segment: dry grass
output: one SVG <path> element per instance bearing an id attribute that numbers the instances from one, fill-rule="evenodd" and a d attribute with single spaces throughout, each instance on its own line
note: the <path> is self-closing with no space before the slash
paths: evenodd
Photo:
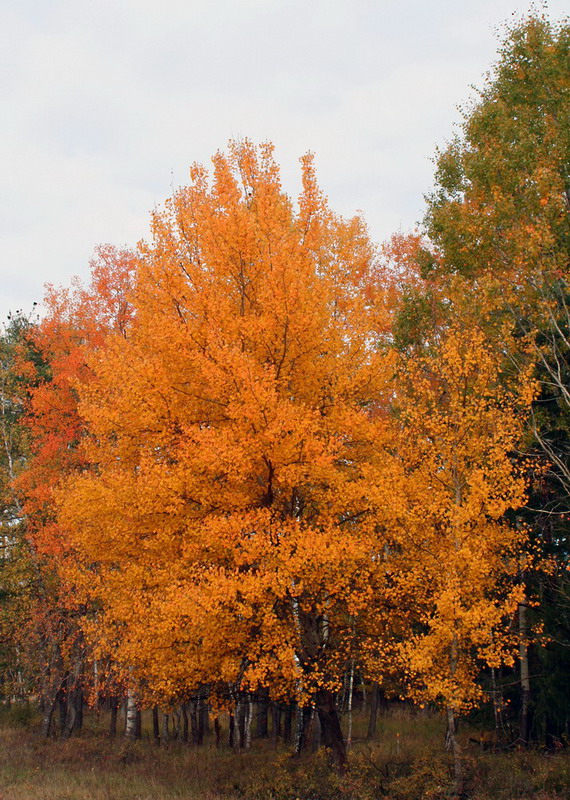
<path id="1" fill-rule="evenodd" d="M 120 742 L 114 743 L 107 739 L 83 737 L 66 741 L 45 741 L 32 734 L 5 728 L 0 733 L 0 800 L 166 800 L 170 798 L 189 800 L 217 800 L 221 796 L 213 789 L 224 765 L 224 758 L 216 759 L 207 751 L 200 753 L 200 759 L 194 751 L 177 752 L 173 749 L 155 750 L 147 742 L 128 746 Z"/>
<path id="2" fill-rule="evenodd" d="M 379 719 L 377 740 L 371 743 L 364 742 L 365 719 L 355 719 L 355 740 L 351 755 L 351 768 L 344 777 L 330 772 L 324 752 L 300 760 L 291 758 L 287 750 L 274 750 L 269 742 L 257 742 L 250 752 L 238 756 L 226 748 L 218 751 L 209 743 L 198 749 L 177 742 L 158 749 L 150 740 L 147 722 L 144 740 L 128 746 L 119 736 L 114 742 L 105 735 L 106 721 L 90 718 L 82 736 L 66 740 L 42 740 L 32 719 L 27 725 L 0 726 L 0 800 L 220 800 L 381 800 L 444 800 L 449 797 L 450 758 L 443 749 L 444 726 L 441 719 L 434 715 L 394 712 Z M 464 731 L 469 795 L 474 800 L 561 800 L 570 797 L 570 756 L 564 752 L 551 757 L 538 752 L 518 753 L 480 753 L 476 745 L 468 745 L 469 731 Z"/>
<path id="3" fill-rule="evenodd" d="M 0 726 L 0 800 L 171 800 L 216 800 L 227 799 L 235 771 L 240 769 L 241 761 L 255 754 L 240 757 L 228 750 L 218 751 L 210 744 L 198 749 L 176 742 L 158 749 L 150 739 L 148 729 L 141 742 L 127 743 L 120 735 L 113 741 L 106 733 L 106 721 L 89 716 L 82 735 L 66 740 L 43 739 L 34 720 L 27 726 L 14 727 Z M 261 752 L 254 756 L 261 759 Z"/>

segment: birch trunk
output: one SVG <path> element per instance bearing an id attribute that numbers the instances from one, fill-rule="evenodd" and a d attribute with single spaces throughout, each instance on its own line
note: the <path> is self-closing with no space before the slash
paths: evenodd
<path id="1" fill-rule="evenodd" d="M 519 738 L 522 746 L 526 748 L 529 742 L 530 726 L 530 720 L 529 716 L 530 706 L 530 694 L 531 694 L 527 637 L 528 633 L 527 626 L 527 607 L 525 602 L 519 605 L 519 635 L 520 639 L 519 648 L 520 670 L 521 696 L 521 709 Z"/>
<path id="2" fill-rule="evenodd" d="M 134 741 L 137 737 L 137 713 L 135 693 L 131 686 L 129 687 L 127 695 L 126 710 L 125 737 L 130 740 Z"/>
<path id="3" fill-rule="evenodd" d="M 246 750 L 250 749 L 251 745 L 251 731 L 253 716 L 253 703 L 250 695 L 248 695 L 245 706 L 244 736 L 244 745 Z"/>
<path id="4" fill-rule="evenodd" d="M 459 796 L 463 795 L 464 780 L 463 776 L 462 757 L 460 744 L 458 740 L 456 720 L 454 709 L 449 705 L 447 708 L 447 720 L 448 726 L 447 731 L 453 756 L 454 766 L 454 791 Z"/>
<path id="5" fill-rule="evenodd" d="M 348 692 L 348 700 L 347 704 L 348 718 L 348 728 L 346 746 L 349 751 L 352 746 L 352 735 L 353 719 L 352 715 L 353 701 L 354 677 L 354 661 L 351 662 L 350 670 Z"/>
<path id="6" fill-rule="evenodd" d="M 198 728 L 197 745 L 200 746 L 204 743 L 204 734 L 207 729 L 209 723 L 208 718 L 208 707 L 207 702 L 203 696 L 199 695 L 197 699 L 197 722 Z"/>

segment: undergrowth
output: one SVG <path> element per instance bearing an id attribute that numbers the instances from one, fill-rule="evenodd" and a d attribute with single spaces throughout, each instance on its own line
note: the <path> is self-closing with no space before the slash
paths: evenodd
<path id="1" fill-rule="evenodd" d="M 151 741 L 148 719 L 142 741 L 130 744 L 120 737 L 112 741 L 105 732 L 106 721 L 90 715 L 82 735 L 66 740 L 45 740 L 40 736 L 38 722 L 30 710 L 13 708 L 0 714 L 0 800 L 214 800 L 416 800 L 451 800 L 451 761 L 443 746 L 443 721 L 436 716 L 405 713 L 389 714 L 379 721 L 377 740 L 367 743 L 362 736 L 365 722 L 355 724 L 356 739 L 350 754 L 349 767 L 343 775 L 331 770 L 328 754 L 322 749 L 295 759 L 287 748 L 274 749 L 270 740 L 257 741 L 249 752 L 238 754 L 226 747 L 218 750 L 210 741 L 198 749 L 175 741 L 159 748 Z M 469 730 L 463 732 L 465 750 L 466 796 L 476 800 L 564 800 L 570 796 L 570 754 L 564 750 L 554 755 L 537 751 L 517 752 L 480 752 L 478 746 L 469 742 Z"/>

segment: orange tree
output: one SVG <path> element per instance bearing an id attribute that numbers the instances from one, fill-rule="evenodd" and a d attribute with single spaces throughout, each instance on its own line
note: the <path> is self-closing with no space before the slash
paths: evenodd
<path id="1" fill-rule="evenodd" d="M 474 322 L 456 319 L 453 324 L 437 329 L 437 335 L 412 351 L 401 353 L 397 371 L 394 406 L 400 434 L 394 452 L 389 485 L 384 472 L 386 461 L 370 469 L 370 498 L 375 504 L 378 523 L 389 533 L 387 576 L 394 605 L 407 610 L 405 635 L 393 644 L 410 696 L 421 703 L 435 703 L 446 709 L 449 735 L 454 752 L 457 790 L 462 788 L 461 753 L 455 732 L 457 714 L 477 705 L 483 696 L 478 680 L 482 667 L 514 663 L 516 640 L 510 632 L 512 619 L 523 592 L 516 582 L 527 533 L 506 522 L 504 514 L 523 505 L 526 487 L 524 476 L 513 461 L 513 453 L 522 435 L 525 416 L 535 388 L 527 374 L 516 387 L 505 388 L 502 370 L 502 352 L 493 346 Z M 373 641 L 368 645 L 372 665 L 376 654 Z M 374 489 L 374 471 L 379 469 L 378 488 Z"/>
<path id="2" fill-rule="evenodd" d="M 397 469 L 393 466 L 390 498 L 385 495 L 386 479 L 380 475 L 378 492 L 370 493 L 376 504 L 378 522 L 393 532 L 389 569 L 396 605 L 407 610 L 401 643 L 393 642 L 409 694 L 419 702 L 436 703 L 446 710 L 451 743 L 455 756 L 456 785 L 459 790 L 463 779 L 460 749 L 455 732 L 457 715 L 479 704 L 484 696 L 479 682 L 482 668 L 514 663 L 518 641 L 513 630 L 513 615 L 524 596 L 519 575 L 529 549 L 528 530 L 509 523 L 525 504 L 530 460 L 521 461 L 520 454 L 537 385 L 532 372 L 532 353 L 526 353 L 527 366 L 515 371 L 506 355 L 518 347 L 517 330 L 510 317 L 497 313 L 495 300 L 486 293 L 473 290 L 460 275 L 446 274 L 446 255 L 416 235 L 395 239 L 387 252 L 402 283 L 392 329 L 394 346 L 398 356 L 395 373 L 393 412 L 400 436 L 393 448 Z"/>
<path id="3" fill-rule="evenodd" d="M 373 525 L 365 497 L 362 466 L 389 436 L 389 422 L 381 410 L 391 360 L 374 344 L 385 329 L 387 313 L 375 284 L 375 254 L 361 219 L 341 220 L 330 211 L 316 183 L 311 157 L 302 159 L 303 188 L 297 212 L 282 190 L 271 146 L 254 147 L 246 141 L 215 155 L 212 180 L 203 167 L 193 167 L 191 185 L 178 191 L 153 218 L 153 243 L 140 249 L 133 295 L 134 319 L 125 335 L 109 336 L 103 349 L 88 360 L 94 378 L 79 384 L 80 412 L 88 431 L 81 453 L 91 467 L 69 479 L 59 495 L 60 522 L 78 557 L 68 573 L 79 595 L 98 605 L 88 635 L 102 650 L 109 651 L 157 697 L 169 700 L 206 682 L 233 687 L 232 691 L 268 686 L 274 696 L 292 696 L 316 706 L 324 739 L 342 765 L 346 756 L 333 696 L 362 633 L 357 622 L 373 589 Z"/>
<path id="4" fill-rule="evenodd" d="M 57 521 L 53 495 L 61 480 L 70 473 L 84 468 L 85 463 L 78 445 L 83 434 L 83 423 L 77 411 L 77 394 L 73 383 L 78 380 L 89 381 L 87 354 L 101 346 L 108 330 L 125 331 L 131 311 L 126 298 L 132 267 L 132 255 L 111 247 L 100 247 L 92 264 L 91 284 L 85 289 L 77 282 L 71 290 L 49 288 L 45 302 L 47 313 L 42 321 L 29 328 L 14 372 L 27 394 L 21 428 L 30 444 L 25 466 L 14 484 L 25 526 L 25 538 L 33 567 L 35 591 L 27 620 L 20 633 L 39 662 L 45 713 L 44 733 L 49 734 L 55 704 L 59 699 L 65 705 L 68 695 L 72 700 L 68 722 L 71 728 L 77 724 L 74 702 L 81 702 L 84 647 L 78 619 L 84 612 L 62 579 L 64 562 L 74 554 Z"/>

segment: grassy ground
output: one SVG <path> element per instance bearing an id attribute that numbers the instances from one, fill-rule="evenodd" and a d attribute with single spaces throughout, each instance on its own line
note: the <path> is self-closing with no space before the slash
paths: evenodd
<path id="1" fill-rule="evenodd" d="M 216 800 L 224 796 L 215 789 L 225 778 L 227 783 L 236 768 L 235 757 L 227 752 L 219 757 L 208 747 L 198 754 L 194 751 L 173 746 L 159 750 L 144 742 L 128 747 L 121 742 L 114 743 L 107 739 L 94 737 L 83 737 L 66 741 L 44 741 L 35 736 L 11 729 L 3 729 L 0 733 L 0 800 L 165 800 L 169 798 L 183 798 L 187 800 Z"/>
<path id="2" fill-rule="evenodd" d="M 379 800 L 384 797 L 394 800 L 443 800 L 449 796 L 450 757 L 442 750 L 443 726 L 440 718 L 399 712 L 381 717 L 376 741 L 367 743 L 357 738 L 362 735 L 365 720 L 355 720 L 356 740 L 351 752 L 351 766 L 347 774 L 340 777 L 329 770 L 326 754 L 321 751 L 301 760 L 293 759 L 286 750 L 273 748 L 270 742 L 255 742 L 251 751 L 236 755 L 227 748 L 217 751 L 211 743 L 196 749 L 176 742 L 157 749 L 146 730 L 142 741 L 129 746 L 120 737 L 114 742 L 105 735 L 106 720 L 90 718 L 82 736 L 66 740 L 42 740 L 34 720 L 7 718 L 0 728 L 0 800 L 229 800 Z M 481 753 L 476 745 L 469 742 L 469 730 L 464 731 L 468 795 L 475 800 L 566 800 L 570 795 L 570 755 L 565 752 L 552 756 L 535 751 L 515 753 Z"/>

